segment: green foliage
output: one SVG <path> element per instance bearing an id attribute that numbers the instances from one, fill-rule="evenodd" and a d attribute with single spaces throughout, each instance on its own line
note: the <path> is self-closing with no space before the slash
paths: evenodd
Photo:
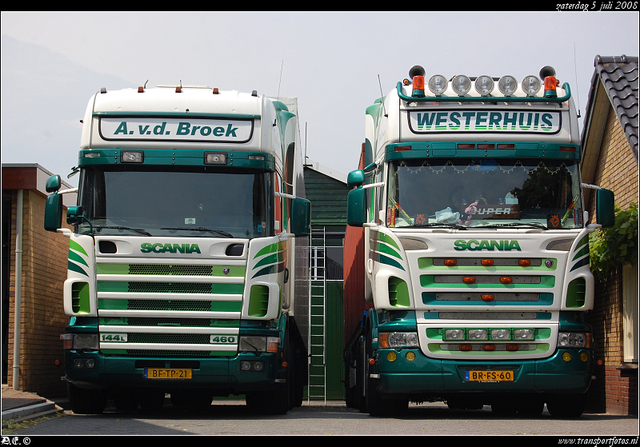
<path id="1" fill-rule="evenodd" d="M 612 227 L 599 229 L 590 234 L 590 255 L 591 269 L 597 280 L 603 280 L 619 267 L 626 264 L 637 264 L 638 254 L 638 205 L 632 202 L 628 210 L 623 210 L 618 207 L 616 209 L 615 223 Z"/>

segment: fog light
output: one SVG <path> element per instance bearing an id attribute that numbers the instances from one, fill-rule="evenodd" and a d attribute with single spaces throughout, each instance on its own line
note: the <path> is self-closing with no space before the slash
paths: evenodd
<path id="1" fill-rule="evenodd" d="M 243 371 L 249 371 L 251 368 L 251 363 L 247 361 L 241 361 L 240 364 L 240 370 Z"/>
<path id="2" fill-rule="evenodd" d="M 568 352 L 564 352 L 562 355 L 562 359 L 567 362 L 569 362 L 572 358 L 571 354 Z"/>
<path id="3" fill-rule="evenodd" d="M 580 352 L 580 360 L 583 362 L 587 362 L 589 358 L 589 356 L 586 352 L 582 352 L 581 354 Z"/>
<path id="4" fill-rule="evenodd" d="M 397 355 L 396 352 L 392 351 L 387 354 L 387 359 L 389 362 L 393 362 L 397 359 Z"/>
<path id="5" fill-rule="evenodd" d="M 407 361 L 412 362 L 414 361 L 416 357 L 415 353 L 410 351 L 406 353 L 405 357 Z"/>

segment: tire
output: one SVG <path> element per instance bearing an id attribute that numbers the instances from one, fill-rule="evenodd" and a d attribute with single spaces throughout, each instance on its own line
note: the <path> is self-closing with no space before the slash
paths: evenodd
<path id="1" fill-rule="evenodd" d="M 408 409 L 408 399 L 386 399 L 378 392 L 379 379 L 370 379 L 369 365 L 368 361 L 364 364 L 365 372 L 365 394 L 366 410 L 371 416 L 382 417 L 402 416 Z M 371 332 L 368 328 L 366 335 L 365 360 L 372 358 L 373 354 L 371 346 Z"/>
<path id="2" fill-rule="evenodd" d="M 557 395 L 547 401 L 547 408 L 549 412 L 553 417 L 567 419 L 579 418 L 584 411 L 586 404 L 586 395 L 582 394 L 583 395 Z"/>
<path id="3" fill-rule="evenodd" d="M 68 388 L 69 401 L 71 409 L 75 414 L 101 414 L 105 410 L 107 399 L 104 390 L 85 389 L 77 387 L 69 383 Z"/>
<path id="4" fill-rule="evenodd" d="M 534 417 L 539 416 L 543 413 L 544 407 L 544 401 L 539 398 L 527 396 L 525 401 L 519 403 L 518 408 L 518 414 L 522 416 L 529 417 Z"/>
<path id="5" fill-rule="evenodd" d="M 140 406 L 142 411 L 150 412 L 155 411 L 161 410 L 164 404 L 165 396 L 165 392 L 162 390 L 143 390 L 140 396 Z"/>
<path id="6" fill-rule="evenodd" d="M 191 409 L 202 410 L 210 407 L 213 399 L 213 392 L 206 390 L 176 390 L 171 392 L 171 402 L 174 406 L 187 409 Z"/>
<path id="7" fill-rule="evenodd" d="M 286 414 L 290 407 L 290 400 L 289 385 L 286 383 L 282 384 L 278 384 L 275 388 L 265 391 L 247 393 L 246 398 L 246 405 L 254 412 L 266 415 L 282 415 Z"/>

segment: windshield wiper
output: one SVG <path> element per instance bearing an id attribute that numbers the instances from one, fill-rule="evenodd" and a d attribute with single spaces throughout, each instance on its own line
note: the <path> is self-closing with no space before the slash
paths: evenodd
<path id="1" fill-rule="evenodd" d="M 473 228 L 490 228 L 513 227 L 518 227 L 523 226 L 521 227 L 537 228 L 547 230 L 548 228 L 544 225 L 538 223 L 528 222 L 513 222 L 511 223 L 494 224 L 479 226 Z"/>
<path id="2" fill-rule="evenodd" d="M 160 230 L 179 230 L 192 231 L 209 232 L 217 234 L 226 237 L 233 238 L 233 235 L 223 230 L 211 229 L 203 227 L 164 227 Z"/>
<path id="3" fill-rule="evenodd" d="M 151 234 L 146 231 L 141 229 L 137 229 L 129 227 L 123 226 L 97 226 L 93 228 L 95 228 L 97 232 L 101 231 L 103 229 L 109 229 L 126 230 L 133 231 L 146 236 L 152 236 Z"/>
<path id="4" fill-rule="evenodd" d="M 424 224 L 414 225 L 414 227 L 441 227 L 452 228 L 462 230 L 467 230 L 467 227 L 464 226 L 456 223 L 426 223 Z"/>

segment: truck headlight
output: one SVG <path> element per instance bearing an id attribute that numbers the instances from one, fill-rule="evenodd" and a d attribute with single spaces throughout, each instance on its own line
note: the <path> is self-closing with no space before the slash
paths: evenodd
<path id="1" fill-rule="evenodd" d="M 464 340 L 465 338 L 465 330 L 463 329 L 445 329 L 444 334 L 444 340 Z"/>
<path id="2" fill-rule="evenodd" d="M 418 337 L 417 333 L 413 332 L 391 332 L 387 333 L 380 333 L 380 346 L 384 348 L 414 348 L 419 346 Z"/>
<path id="3" fill-rule="evenodd" d="M 253 336 L 241 336 L 239 339 L 239 351 L 244 352 L 277 352 L 278 346 L 281 338 L 275 337 Z"/>
<path id="4" fill-rule="evenodd" d="M 73 334 L 73 349 L 80 350 L 98 350 L 99 348 L 98 334 Z"/>
<path id="5" fill-rule="evenodd" d="M 558 347 L 575 348 L 586 348 L 590 347 L 591 343 L 591 339 L 590 334 L 586 333 L 578 332 L 561 332 L 558 336 Z"/>

